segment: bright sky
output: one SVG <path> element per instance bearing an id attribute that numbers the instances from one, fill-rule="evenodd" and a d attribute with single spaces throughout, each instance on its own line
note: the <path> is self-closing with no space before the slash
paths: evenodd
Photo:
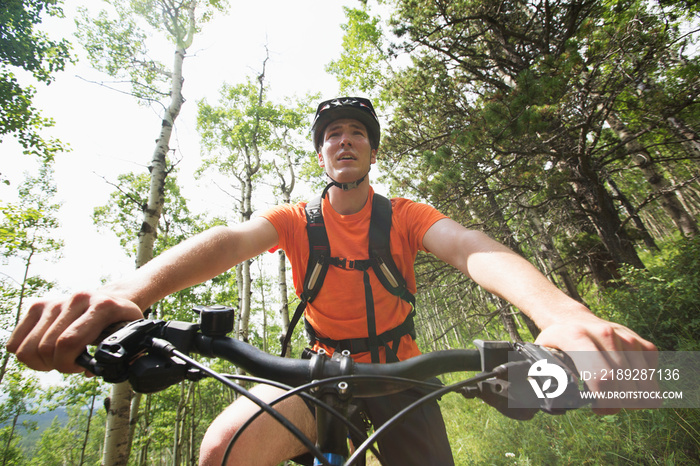
<path id="1" fill-rule="evenodd" d="M 96 233 L 91 220 L 93 207 L 105 204 L 112 189 L 102 177 L 115 182 L 117 174 L 144 169 L 150 161 L 161 120 L 159 107 L 146 108 L 138 106 L 134 98 L 95 83 L 107 83 L 112 79 L 93 70 L 85 59 L 59 74 L 50 86 L 38 86 L 35 106 L 57 123 L 49 132 L 71 146 L 72 151 L 59 156 L 55 167 L 60 200 L 63 204 L 60 215 L 62 226 L 60 233 L 65 242 L 64 257 L 55 265 L 42 264 L 33 271 L 48 279 L 58 281 L 61 288 L 71 290 L 98 286 L 101 278 L 116 277 L 133 269 L 133 260 L 124 256 L 114 236 Z M 213 202 L 214 208 L 228 208 L 228 200 L 201 189 L 202 182 L 187 182 L 199 164 L 199 137 L 196 130 L 196 102 L 204 98 L 216 104 L 222 83 L 236 84 L 260 71 L 267 45 L 271 53 L 267 68 L 267 80 L 274 98 L 318 92 L 325 98 L 336 96 L 338 86 L 334 78 L 325 72 L 324 66 L 340 55 L 343 32 L 339 25 L 345 21 L 342 5 L 356 6 L 360 2 L 319 0 L 257 0 L 253 2 L 232 2 L 230 13 L 206 25 L 189 50 L 184 66 L 185 83 L 183 91 L 186 101 L 178 118 L 171 146 L 181 159 L 179 179 L 187 188 L 184 194 L 195 206 Z M 0 144 L 3 161 L 2 173 L 15 183 L 11 188 L 0 184 L 0 199 L 6 201 L 14 196 L 23 171 L 31 168 L 31 162 L 10 139 Z M 84 56 L 73 36 L 76 5 L 89 5 L 93 11 L 101 7 L 101 2 L 65 0 L 66 19 L 48 21 L 41 27 L 54 38 L 65 37 L 75 44 L 75 50 Z M 174 48 L 153 47 L 152 56 L 168 65 L 171 61 Z M 18 275 L 12 266 L 1 266 L 5 274 Z"/>

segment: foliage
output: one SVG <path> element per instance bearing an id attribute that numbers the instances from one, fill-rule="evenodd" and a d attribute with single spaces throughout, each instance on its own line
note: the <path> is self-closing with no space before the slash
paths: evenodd
<path id="1" fill-rule="evenodd" d="M 28 176 L 18 190 L 19 199 L 17 203 L 6 203 L 0 206 L 0 211 L 2 218 L 0 225 L 0 252 L 5 260 L 11 257 L 18 257 L 25 261 L 31 260 L 32 255 L 53 252 L 61 248 L 62 243 L 50 236 L 59 225 L 55 215 L 61 205 L 51 203 L 56 193 L 56 188 L 52 176 L 52 169 L 50 165 L 43 165 L 36 177 Z"/>
<path id="2" fill-rule="evenodd" d="M 361 9 L 343 7 L 348 21 L 342 28 L 345 32 L 343 39 L 343 51 L 339 59 L 330 63 L 327 67 L 327 71 L 336 75 L 340 85 L 340 92 L 347 95 L 352 94 L 355 88 L 364 93 L 371 93 L 377 90 L 384 74 L 380 63 L 383 59 L 382 44 L 382 35 L 379 18 L 370 16 L 368 12 Z"/>
<path id="3" fill-rule="evenodd" d="M 260 180 L 264 173 L 269 173 L 274 165 L 285 165 L 281 160 L 284 153 L 288 152 L 293 166 L 302 165 L 311 154 L 303 147 L 307 144 L 299 136 L 307 127 L 306 117 L 310 112 L 310 101 L 317 96 L 307 96 L 280 104 L 271 101 L 268 97 L 268 90 L 264 83 L 264 70 L 257 78 L 257 84 L 251 76 L 245 83 L 222 85 L 218 105 L 211 105 L 205 100 L 198 102 L 198 129 L 202 138 L 204 158 L 200 174 L 209 168 L 236 178 L 241 195 L 234 195 L 242 203 L 246 176 L 254 177 L 250 181 Z"/>
<path id="4" fill-rule="evenodd" d="M 537 264 L 557 284 L 578 300 L 594 289 L 613 287 L 627 266 L 643 270 L 645 252 L 659 249 L 658 244 L 678 230 L 690 237 L 696 235 L 699 206 L 697 175 L 697 129 L 697 31 L 694 13 L 683 9 L 680 2 L 653 3 L 640 1 L 585 2 L 518 2 L 395 0 L 368 3 L 362 11 L 348 11 L 344 55 L 329 68 L 347 85 L 362 90 L 367 79 L 377 80 L 371 92 L 380 97 L 388 119 L 379 160 L 395 193 L 428 202 L 464 225 L 485 231 Z M 443 264 L 420 258 L 417 273 L 425 290 L 438 291 L 436 299 L 445 303 L 446 328 L 462 328 L 463 321 L 492 319 L 500 304 L 482 297 Z M 363 63 L 360 50 L 373 50 L 373 60 Z"/>
<path id="5" fill-rule="evenodd" d="M 700 304 L 697 297 L 700 292 L 700 239 L 676 240 L 662 250 L 663 252 L 650 259 L 648 268 L 644 270 L 627 269 L 621 280 L 622 286 L 602 292 L 593 310 L 601 315 L 630 327 L 657 345 L 661 351 L 700 351 Z"/>
<path id="6" fill-rule="evenodd" d="M 59 257 L 63 242 L 55 238 L 55 230 L 59 226 L 56 215 L 60 205 L 53 203 L 56 188 L 53 182 L 51 163 L 42 164 L 37 176 L 27 176 L 18 193 L 19 197 L 16 203 L 0 203 L 0 254 L 3 264 L 13 264 L 22 275 L 13 276 L 3 273 L 0 279 L 0 328 L 7 330 L 13 329 L 19 320 L 25 298 L 41 295 L 52 288 L 54 284 L 32 274 L 34 262 L 38 259 L 48 260 Z M 0 381 L 3 380 L 9 361 L 9 353 L 4 352 L 0 358 Z"/>
<path id="7" fill-rule="evenodd" d="M 128 2 L 104 0 L 111 7 L 107 10 L 101 10 L 96 15 L 92 14 L 85 8 L 79 8 L 80 15 L 76 22 L 78 29 L 77 37 L 87 52 L 89 60 L 95 68 L 114 77 L 127 78 L 131 86 L 131 92 L 143 104 L 169 96 L 171 83 L 174 70 L 152 58 L 150 54 L 149 30 L 163 33 L 182 53 L 191 46 L 196 33 L 200 31 L 203 23 L 208 22 L 216 11 L 225 12 L 228 4 L 222 0 L 192 0 L 171 2 L 162 0 L 132 0 Z"/>
<path id="8" fill-rule="evenodd" d="M 0 456 L 5 464 L 13 464 L 22 457 L 19 445 L 22 430 L 31 431 L 37 427 L 32 420 L 24 420 L 20 417 L 37 412 L 37 403 L 39 396 L 39 383 L 35 374 L 15 369 L 8 372 L 1 385 L 3 396 L 0 400 L 0 444 Z"/>
<path id="9" fill-rule="evenodd" d="M 223 85 L 220 91 L 220 97 L 217 105 L 213 105 L 204 100 L 198 102 L 198 129 L 202 138 L 203 152 L 203 162 L 199 174 L 219 172 L 229 179 L 232 175 L 237 182 L 231 184 L 239 193 L 228 193 L 241 205 L 245 198 L 252 195 L 253 184 L 268 183 L 267 176 L 301 166 L 302 176 L 309 178 L 319 174 L 315 157 L 304 147 L 308 145 L 301 135 L 307 128 L 306 116 L 311 112 L 310 102 L 318 96 L 309 95 L 279 103 L 274 102 L 268 98 L 269 89 L 264 84 L 265 70 L 257 78 L 257 84 L 251 76 L 245 83 Z M 281 188 L 275 180 L 270 180 L 277 194 L 286 182 L 282 179 Z M 251 206 L 236 209 L 240 216 Z"/>
<path id="10" fill-rule="evenodd" d="M 61 0 L 9 0 L 0 4 L 0 142 L 5 135 L 14 135 L 22 146 L 26 154 L 32 154 L 46 160 L 52 160 L 56 153 L 65 149 L 64 145 L 57 139 L 46 139 L 39 133 L 42 129 L 53 124 L 52 120 L 44 117 L 33 105 L 32 100 L 36 91 L 30 86 L 22 88 L 17 78 L 18 72 L 27 71 L 39 83 L 48 84 L 54 79 L 54 75 L 64 69 L 66 64 L 72 61 L 70 43 L 66 40 L 53 40 L 35 28 L 42 22 L 42 15 L 62 17 Z"/>
<path id="11" fill-rule="evenodd" d="M 99 464 L 105 419 L 104 410 L 99 406 L 91 407 L 96 411 L 93 418 L 88 418 L 90 404 L 66 405 L 69 420 L 63 425 L 57 416 L 48 428 L 42 432 L 41 436 L 32 450 L 31 457 L 37 464 Z M 84 445 L 86 433 L 89 433 L 88 443 Z"/>
<path id="12" fill-rule="evenodd" d="M 77 459 L 71 452 L 70 447 L 76 445 L 79 440 L 78 436 L 80 432 L 76 430 L 69 429 L 61 425 L 58 417 L 55 417 L 50 426 L 43 432 L 41 437 L 36 446 L 36 450 L 33 456 L 33 460 L 42 462 L 42 464 L 61 464 L 65 461 L 69 461 L 73 464 L 78 464 Z M 77 409 L 74 407 L 69 407 L 69 409 Z"/>
<path id="13" fill-rule="evenodd" d="M 569 293 L 583 299 L 599 314 L 630 326 L 664 349 L 697 349 L 698 281 L 697 242 L 690 233 L 685 241 L 668 244 L 680 229 L 677 214 L 684 211 L 696 224 L 699 212 L 697 150 L 689 141 L 698 141 L 697 9 L 684 2 L 611 1 L 607 2 L 520 2 L 393 0 L 366 3 L 364 10 L 348 13 L 343 56 L 329 67 L 346 89 L 360 89 L 381 99 L 387 119 L 380 160 L 396 193 L 427 201 L 463 224 L 486 231 L 533 261 Z M 539 416 L 529 424 L 507 420 L 490 408 L 449 398 L 443 400 L 458 464 L 601 464 L 638 463 L 695 464 L 698 448 L 697 417 L 694 411 L 631 412 L 601 418 L 586 412 L 569 413 L 564 419 Z M 474 337 L 502 337 L 497 317 L 500 303 L 480 293 L 457 273 L 427 256 L 418 256 L 420 338 L 426 349 L 468 345 Z M 614 117 L 625 123 L 625 132 L 611 126 Z M 670 206 L 681 200 L 681 209 Z"/>
<path id="14" fill-rule="evenodd" d="M 139 224 L 142 212 L 146 207 L 150 180 L 148 174 L 125 173 L 118 176 L 116 185 L 117 189 L 110 196 L 108 204 L 95 208 L 93 218 L 94 223 L 101 229 L 105 228 L 114 232 L 119 237 L 121 246 L 131 255 L 135 254 L 137 245 L 134 233 L 135 226 Z M 181 188 L 175 176 L 171 176 L 166 179 L 164 192 L 165 202 L 158 229 L 160 233 L 156 249 L 157 254 L 177 244 L 193 234 L 203 231 L 209 224 L 198 214 L 191 212 L 187 205 L 187 200 L 181 195 Z"/>

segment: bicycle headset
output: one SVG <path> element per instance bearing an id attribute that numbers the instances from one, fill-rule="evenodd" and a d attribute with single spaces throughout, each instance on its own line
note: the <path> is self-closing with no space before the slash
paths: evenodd
<path id="1" fill-rule="evenodd" d="M 329 188 L 336 185 L 344 190 L 355 189 L 366 177 L 366 175 L 352 183 L 341 184 L 332 179 L 321 195 L 309 202 L 305 209 L 309 247 L 309 257 L 300 300 L 283 341 L 281 353 L 284 357 L 294 329 L 303 314 L 307 304 L 315 299 L 322 286 L 329 266 L 358 270 L 363 273 L 367 314 L 368 337 L 339 340 L 321 337 L 305 318 L 305 327 L 311 343 L 319 342 L 339 350 L 348 350 L 352 353 L 370 352 L 372 362 L 379 362 L 379 346 L 385 346 L 387 362 L 398 361 L 397 353 L 400 340 L 406 334 L 416 339 L 413 318 L 415 314 L 415 297 L 408 291 L 405 280 L 391 256 L 390 243 L 390 234 L 392 219 L 392 206 L 390 200 L 376 193 L 373 197 L 369 231 L 368 259 L 354 261 L 332 256 L 323 218 L 321 204 Z M 380 136 L 380 125 L 373 107 L 368 99 L 353 97 L 345 97 L 322 102 L 318 107 L 311 131 L 316 151 L 320 152 L 323 133 L 327 125 L 336 119 L 351 118 L 359 121 L 366 126 L 371 147 L 377 149 Z M 373 270 L 386 290 L 410 304 L 413 309 L 401 325 L 377 335 L 374 304 L 368 272 L 369 268 Z"/>

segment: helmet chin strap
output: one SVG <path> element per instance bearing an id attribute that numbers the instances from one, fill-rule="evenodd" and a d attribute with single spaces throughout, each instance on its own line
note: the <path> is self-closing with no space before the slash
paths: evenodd
<path id="1" fill-rule="evenodd" d="M 329 189 L 334 186 L 339 187 L 341 190 L 346 191 L 356 188 L 366 179 L 369 173 L 368 169 L 368 173 L 359 179 L 353 182 L 347 183 L 340 183 L 334 180 L 327 174 L 326 175 L 331 181 L 324 189 L 322 194 L 322 198 L 326 198 L 325 197 Z"/>

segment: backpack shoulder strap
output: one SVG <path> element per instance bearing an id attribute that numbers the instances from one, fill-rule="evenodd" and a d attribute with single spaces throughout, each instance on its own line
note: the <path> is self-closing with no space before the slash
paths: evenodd
<path id="1" fill-rule="evenodd" d="M 390 246 L 390 234 L 392 223 L 392 205 L 390 200 L 385 197 L 374 193 L 369 233 L 369 256 L 376 275 L 384 287 L 393 294 L 400 297 L 415 307 L 415 297 L 408 291 L 405 280 L 392 258 Z"/>
<path id="2" fill-rule="evenodd" d="M 322 200 L 320 196 L 315 198 L 307 204 L 305 210 L 307 222 L 307 233 L 309 244 L 309 256 L 301 299 L 310 302 L 314 300 L 322 285 L 329 265 L 330 253 L 330 246 L 324 223 L 321 206 Z"/>
<path id="3" fill-rule="evenodd" d="M 282 341 L 281 355 L 284 356 L 294 329 L 304 312 L 307 303 L 314 300 L 322 285 L 330 263 L 330 246 L 325 227 L 322 214 L 322 197 L 318 196 L 309 202 L 305 208 L 307 224 L 307 233 L 309 244 L 309 256 L 303 286 L 303 290 L 300 297 L 301 301 L 297 307 L 291 320 L 287 332 Z"/>
<path id="4" fill-rule="evenodd" d="M 375 193 L 373 197 L 369 231 L 369 262 L 375 273 L 385 289 L 409 303 L 415 308 L 415 297 L 408 291 L 405 280 L 392 258 L 390 246 L 390 234 L 392 223 L 392 204 L 388 198 Z M 307 221 L 307 232 L 309 244 L 309 256 L 300 303 L 297 307 L 291 320 L 286 334 L 282 342 L 282 356 L 284 356 L 294 329 L 304 312 L 308 302 L 312 302 L 320 290 L 329 266 L 332 260 L 330 246 L 323 219 L 321 205 L 323 197 L 319 196 L 308 203 L 305 209 Z M 373 303 L 368 302 L 368 322 L 375 322 Z M 370 329 L 369 333 L 376 340 L 377 334 Z M 370 342 L 370 347 L 378 347 L 377 342 Z"/>

